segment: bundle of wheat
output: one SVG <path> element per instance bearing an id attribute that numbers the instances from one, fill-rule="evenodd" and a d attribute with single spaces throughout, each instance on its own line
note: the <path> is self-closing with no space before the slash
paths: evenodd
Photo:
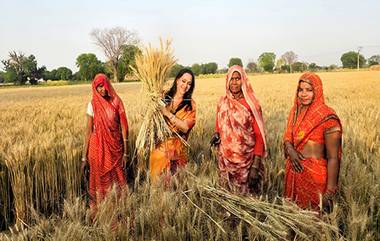
<path id="1" fill-rule="evenodd" d="M 155 48 L 150 45 L 143 50 L 141 54 L 136 57 L 136 68 L 133 68 L 134 73 L 138 79 L 142 82 L 142 89 L 145 99 L 140 103 L 145 108 L 143 112 L 144 114 L 142 124 L 136 140 L 136 151 L 138 163 L 138 169 L 143 172 L 147 170 L 147 161 L 150 153 L 158 143 L 173 135 L 162 114 L 159 110 L 162 106 L 166 106 L 163 100 L 163 94 L 164 86 L 168 78 L 171 69 L 176 62 L 171 49 L 169 39 L 164 43 L 160 40 L 160 48 Z"/>

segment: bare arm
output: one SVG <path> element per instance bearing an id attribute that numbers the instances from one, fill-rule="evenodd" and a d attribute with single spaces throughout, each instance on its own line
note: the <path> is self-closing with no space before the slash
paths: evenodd
<path id="1" fill-rule="evenodd" d="M 325 141 L 327 156 L 327 187 L 327 191 L 334 192 L 336 191 L 338 183 L 338 181 L 340 166 L 339 152 L 341 147 L 341 133 L 340 131 L 336 131 L 334 132 L 325 134 Z"/>
<path id="2" fill-rule="evenodd" d="M 87 124 L 85 133 L 85 137 L 84 141 L 82 157 L 82 161 L 87 161 L 87 156 L 89 143 L 90 135 L 92 134 L 93 130 L 93 117 L 89 115 L 87 115 Z"/>
<path id="3" fill-rule="evenodd" d="M 178 118 L 168 110 L 166 109 L 168 108 L 163 107 L 161 110 L 162 114 L 168 118 L 171 123 L 175 125 L 178 129 L 184 133 L 187 133 L 189 131 L 189 127 L 186 121 L 182 120 L 181 120 Z"/>

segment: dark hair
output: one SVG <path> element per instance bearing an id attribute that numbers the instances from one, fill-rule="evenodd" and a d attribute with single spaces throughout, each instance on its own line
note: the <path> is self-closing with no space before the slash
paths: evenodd
<path id="1" fill-rule="evenodd" d="M 177 80 L 187 73 L 191 75 L 192 76 L 192 80 L 190 88 L 183 96 L 183 100 L 179 105 L 175 111 L 176 112 L 185 106 L 186 106 L 186 110 L 192 110 L 192 105 L 191 103 L 192 95 L 195 85 L 195 78 L 194 74 L 191 70 L 187 68 L 182 68 L 178 73 L 175 78 L 171 87 L 165 94 L 164 102 L 167 104 L 171 103 L 175 94 L 177 90 Z"/>

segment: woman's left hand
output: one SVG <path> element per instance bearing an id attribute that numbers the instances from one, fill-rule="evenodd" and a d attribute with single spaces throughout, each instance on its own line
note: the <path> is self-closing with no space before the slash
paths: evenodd
<path id="1" fill-rule="evenodd" d="M 259 192 L 259 188 L 261 177 L 258 168 L 257 168 L 253 166 L 250 169 L 248 177 L 248 183 L 249 185 L 256 193 Z"/>
<path id="2" fill-rule="evenodd" d="M 331 193 L 325 193 L 324 195 L 323 193 L 322 200 L 322 205 L 323 211 L 327 213 L 331 213 L 333 210 L 334 197 L 335 195 Z"/>
<path id="3" fill-rule="evenodd" d="M 125 169 L 126 167 L 126 166 L 128 159 L 128 155 L 123 154 L 122 163 L 122 168 Z"/>
<path id="4" fill-rule="evenodd" d="M 166 107 L 162 106 L 161 108 L 160 106 L 160 110 L 163 115 L 169 118 L 172 114 L 173 115 L 169 110 L 168 111 Z"/>

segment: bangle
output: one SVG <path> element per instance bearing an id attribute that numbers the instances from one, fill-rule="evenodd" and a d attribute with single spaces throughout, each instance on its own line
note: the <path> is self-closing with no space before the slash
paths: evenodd
<path id="1" fill-rule="evenodd" d="M 86 162 L 87 158 L 86 160 L 86 157 L 82 157 L 81 161 L 82 159 L 82 162 Z"/>
<path id="2" fill-rule="evenodd" d="M 127 156 L 129 154 L 125 153 L 124 152 L 123 156 Z"/>

